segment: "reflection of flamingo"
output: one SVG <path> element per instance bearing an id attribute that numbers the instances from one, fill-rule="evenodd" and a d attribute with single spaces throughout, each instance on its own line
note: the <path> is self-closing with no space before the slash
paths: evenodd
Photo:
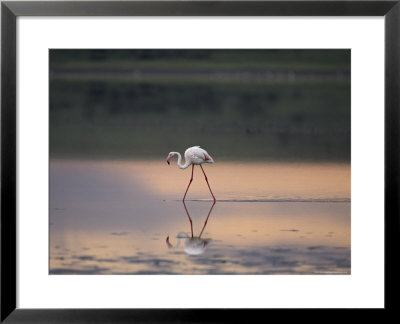
<path id="1" fill-rule="evenodd" d="M 193 232 L 193 225 L 192 220 L 187 209 L 185 202 L 183 201 L 184 208 L 189 219 L 191 227 L 191 236 L 183 232 L 178 233 L 177 237 L 177 244 L 176 248 L 179 248 L 181 239 L 184 239 L 184 250 L 187 254 L 192 255 L 199 255 L 205 252 L 208 246 L 212 239 L 205 239 L 201 238 L 201 234 L 202 235 L 212 210 L 215 204 L 215 200 L 210 209 L 201 231 L 198 237 L 194 237 Z M 173 248 L 173 245 L 169 241 L 169 235 L 166 239 L 166 241 L 168 248 Z"/>
<path id="2" fill-rule="evenodd" d="M 184 239 L 184 252 L 190 255 L 198 255 L 203 254 L 211 241 L 211 239 L 203 239 L 199 237 L 189 237 L 188 233 L 180 232 L 177 236 L 177 243 L 176 248 L 180 248 L 180 239 Z M 169 248 L 173 248 L 172 244 L 169 242 L 169 238 L 168 236 L 166 241 Z"/>
<path id="3" fill-rule="evenodd" d="M 192 165 L 192 169 L 191 178 L 183 198 L 183 202 L 184 201 L 189 188 L 192 182 L 193 178 L 194 165 L 200 165 L 206 180 L 208 187 L 213 198 L 215 203 L 216 200 L 211 189 L 206 175 L 202 167 L 201 163 L 214 163 L 213 158 L 203 149 L 198 146 L 188 148 L 185 152 L 185 163 L 183 166 L 181 163 L 182 158 L 180 152 L 169 152 L 167 159 L 167 163 L 170 164 L 170 160 L 174 155 L 178 155 L 178 159 L 177 164 L 180 169 L 185 169 L 191 165 Z"/>

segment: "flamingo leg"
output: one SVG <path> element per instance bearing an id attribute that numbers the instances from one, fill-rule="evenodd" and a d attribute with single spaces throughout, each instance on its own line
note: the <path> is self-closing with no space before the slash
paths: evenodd
<path id="1" fill-rule="evenodd" d="M 209 184 L 208 181 L 207 177 L 203 169 L 201 163 L 200 166 L 202 170 L 205 177 L 205 179 L 206 181 L 211 194 L 214 200 L 214 204 L 216 201 L 216 200 L 215 196 L 214 196 Z"/>
<path id="2" fill-rule="evenodd" d="M 199 236 L 200 239 L 201 236 L 202 235 L 207 223 L 212 210 L 216 202 L 215 199 L 210 209 L 204 224 Z"/>
<path id="3" fill-rule="evenodd" d="M 194 166 L 192 163 L 192 169 L 191 178 L 187 188 L 185 192 L 184 196 L 182 200 L 184 202 L 186 195 L 191 184 L 193 180 L 193 176 Z"/>
<path id="4" fill-rule="evenodd" d="M 183 200 L 183 204 L 187 215 L 190 222 L 191 228 L 191 236 L 193 239 L 193 225 L 192 220 L 187 209 L 185 202 Z"/>

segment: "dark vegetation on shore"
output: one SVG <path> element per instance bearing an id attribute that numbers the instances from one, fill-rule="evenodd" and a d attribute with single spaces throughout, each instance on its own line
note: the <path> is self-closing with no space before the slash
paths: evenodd
<path id="1" fill-rule="evenodd" d="M 50 50 L 50 157 L 95 158 L 164 158 L 169 151 L 182 151 L 191 145 L 200 145 L 206 148 L 216 160 L 323 161 L 350 162 L 350 50 Z"/>

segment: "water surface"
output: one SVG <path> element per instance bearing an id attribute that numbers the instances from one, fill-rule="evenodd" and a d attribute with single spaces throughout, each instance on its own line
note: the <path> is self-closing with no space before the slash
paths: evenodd
<path id="1" fill-rule="evenodd" d="M 181 201 L 190 177 L 190 168 L 182 171 L 174 165 L 169 166 L 163 161 L 109 161 L 52 159 L 50 165 L 50 255 L 49 274 L 350 274 L 350 165 L 343 163 L 240 163 L 220 161 L 204 167 L 217 201 L 214 205 L 200 169 L 196 166 L 193 184 L 189 190 L 185 205 Z"/>

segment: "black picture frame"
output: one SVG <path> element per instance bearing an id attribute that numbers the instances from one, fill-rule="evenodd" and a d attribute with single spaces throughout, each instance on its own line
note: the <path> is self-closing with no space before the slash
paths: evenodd
<path id="1" fill-rule="evenodd" d="M 385 257 L 385 306 L 383 310 L 377 309 L 379 316 L 392 310 L 396 310 L 396 296 L 399 280 L 398 270 L 394 263 L 398 253 L 400 225 L 399 210 L 399 161 L 400 149 L 399 145 L 400 71 L 400 0 L 390 1 L 316 1 L 100 1 L 1 1 L 1 8 L 1 314 L 0 321 L 6 323 L 126 323 L 159 322 L 163 323 L 234 322 L 239 320 L 238 314 L 253 318 L 263 318 L 266 311 L 275 312 L 279 310 L 209 309 L 23 309 L 16 308 L 16 213 L 17 207 L 16 192 L 17 188 L 16 123 L 16 43 L 17 39 L 16 20 L 18 16 L 384 16 L 385 22 Z M 304 310 L 295 310 L 297 315 L 304 314 Z"/>

